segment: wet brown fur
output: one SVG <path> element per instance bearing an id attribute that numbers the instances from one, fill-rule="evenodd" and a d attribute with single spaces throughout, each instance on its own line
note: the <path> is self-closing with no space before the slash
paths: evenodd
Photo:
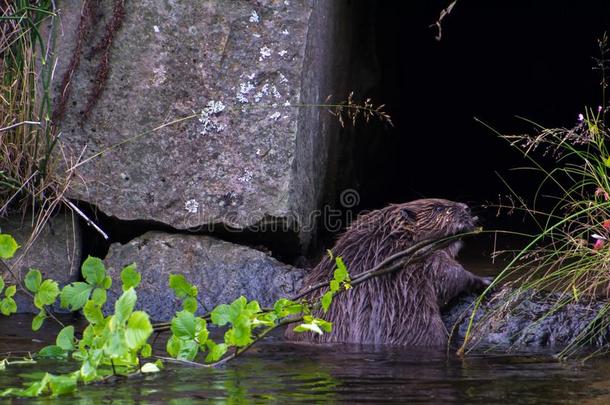
<path id="1" fill-rule="evenodd" d="M 441 319 L 440 308 L 462 291 L 482 289 L 488 282 L 465 270 L 455 259 L 462 243 L 457 241 L 446 248 L 435 251 L 422 261 L 407 266 L 398 272 L 371 279 L 347 292 L 336 296 L 328 312 L 316 314 L 333 323 L 333 331 L 320 336 L 309 333 L 295 333 L 290 327 L 286 332 L 286 337 L 293 341 L 433 346 L 446 344 L 448 333 Z M 423 199 L 402 204 L 392 205 L 360 216 L 339 239 L 332 251 L 334 255 L 342 257 L 352 277 L 375 266 L 390 256 L 403 250 L 422 240 L 440 238 L 473 228 L 475 221 L 466 205 L 442 199 Z M 306 277 L 303 288 L 331 279 L 335 265 L 329 258 L 324 258 Z M 327 290 L 323 289 L 310 294 L 308 298 L 318 298 Z"/>

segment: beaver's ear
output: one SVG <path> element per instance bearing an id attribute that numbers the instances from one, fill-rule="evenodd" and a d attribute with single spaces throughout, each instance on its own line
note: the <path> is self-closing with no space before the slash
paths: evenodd
<path id="1" fill-rule="evenodd" d="M 404 219 L 409 223 L 415 222 L 416 218 L 416 214 L 413 210 L 406 208 L 402 208 L 400 211 L 401 214 L 403 218 Z"/>

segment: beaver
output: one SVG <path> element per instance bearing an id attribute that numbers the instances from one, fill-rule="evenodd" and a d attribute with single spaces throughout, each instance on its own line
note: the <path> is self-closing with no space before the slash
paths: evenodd
<path id="1" fill-rule="evenodd" d="M 314 314 L 333 323 L 333 331 L 319 336 L 309 332 L 297 333 L 290 326 L 285 333 L 286 338 L 294 341 L 429 346 L 446 345 L 448 338 L 448 333 L 441 319 L 440 311 L 452 298 L 465 291 L 480 291 L 490 284 L 490 280 L 475 275 L 465 270 L 455 259 L 462 246 L 462 241 L 457 240 L 444 248 L 432 251 L 421 260 L 407 265 L 399 271 L 371 279 L 335 297 L 327 313 L 318 312 Z M 466 204 L 440 199 L 422 199 L 400 204 L 395 204 L 359 216 L 338 240 L 332 250 L 333 255 L 342 257 L 352 278 L 361 273 L 374 267 L 392 255 L 406 249 L 420 241 L 430 239 L 438 239 L 465 231 L 473 230 L 477 219 Z M 327 256 L 304 278 L 303 289 L 331 279 L 336 263 Z M 307 299 L 319 299 L 328 289 L 323 289 L 307 294 Z"/>

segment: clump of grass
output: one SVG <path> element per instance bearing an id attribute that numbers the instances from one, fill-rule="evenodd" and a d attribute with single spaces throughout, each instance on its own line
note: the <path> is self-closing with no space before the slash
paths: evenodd
<path id="1" fill-rule="evenodd" d="M 0 0 L 0 149 L 2 157 L 0 161 L 0 215 L 4 215 L 12 202 L 42 201 L 48 196 L 56 193 L 51 191 L 58 186 L 54 174 L 53 150 L 58 140 L 50 121 L 51 111 L 50 84 L 53 67 L 47 53 L 50 37 L 44 38 L 41 34 L 41 26 L 44 21 L 55 16 L 51 0 L 30 1 L 26 0 Z"/>
<path id="2" fill-rule="evenodd" d="M 536 223 L 540 230 L 524 248 L 513 259 L 494 281 L 487 293 L 497 285 L 508 279 L 515 288 L 509 293 L 504 292 L 489 312 L 476 323 L 479 325 L 505 317 L 508 312 L 517 307 L 516 303 L 537 291 L 545 291 L 552 302 L 551 309 L 532 321 L 533 325 L 571 303 L 587 304 L 595 314 L 592 321 L 573 338 L 558 356 L 565 357 L 575 355 L 582 346 L 592 341 L 605 341 L 605 334 L 610 324 L 610 301 L 600 306 L 599 301 L 610 299 L 610 129 L 605 122 L 609 112 L 603 96 L 601 106 L 586 109 L 578 115 L 575 126 L 571 128 L 545 128 L 534 123 L 537 132 L 532 135 L 501 136 L 533 163 L 533 168 L 544 176 L 537 188 L 532 206 L 525 205 L 525 200 L 515 193 L 516 200 L 521 205 L 515 208 L 524 210 Z M 597 60 L 597 67 L 602 73 L 601 87 L 604 95 L 606 87 L 605 70 L 607 47 L 607 35 L 598 42 L 602 57 Z M 477 339 L 473 327 L 474 312 L 462 351 Z M 552 202 L 549 212 L 542 212 L 535 207 L 543 195 Z M 610 341 L 601 347 L 597 353 L 610 351 Z M 553 161 L 553 168 L 541 163 L 541 157 Z M 476 307 L 481 304 L 483 297 L 479 297 Z"/>

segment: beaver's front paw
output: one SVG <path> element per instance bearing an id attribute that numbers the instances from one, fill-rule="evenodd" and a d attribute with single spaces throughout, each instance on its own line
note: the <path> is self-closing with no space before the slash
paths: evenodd
<path id="1" fill-rule="evenodd" d="M 477 277 L 473 290 L 477 292 L 481 292 L 488 288 L 493 282 L 495 277 L 491 276 L 487 276 L 489 277 Z"/>

